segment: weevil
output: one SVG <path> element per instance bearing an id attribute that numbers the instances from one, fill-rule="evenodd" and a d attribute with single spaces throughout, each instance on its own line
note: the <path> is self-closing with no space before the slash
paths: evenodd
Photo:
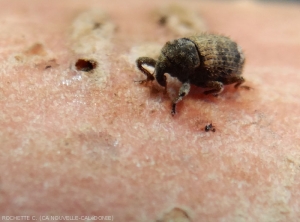
<path id="1" fill-rule="evenodd" d="M 176 112 L 176 104 L 184 98 L 189 92 L 192 84 L 204 88 L 211 88 L 208 90 L 204 91 L 204 94 L 212 94 L 216 96 L 223 91 L 224 85 L 232 84 L 235 83 L 235 88 L 238 88 L 245 80 L 242 76 L 242 72 L 245 61 L 245 58 L 242 50 L 240 46 L 229 38 L 221 35 L 209 34 L 205 33 L 200 35 L 177 39 L 166 43 L 162 49 L 158 60 L 148 57 L 141 57 L 136 60 L 137 67 L 148 77 L 137 82 L 143 83 L 155 80 L 163 87 L 167 87 L 166 77 L 165 74 L 167 73 L 176 78 L 182 83 L 178 95 L 173 102 L 171 113 L 173 116 Z M 154 67 L 154 73 L 151 73 L 142 66 L 146 65 Z M 248 89 L 250 87 L 243 86 Z"/>

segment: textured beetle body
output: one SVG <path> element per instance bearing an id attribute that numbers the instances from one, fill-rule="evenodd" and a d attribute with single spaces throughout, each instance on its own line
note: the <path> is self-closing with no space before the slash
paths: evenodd
<path id="1" fill-rule="evenodd" d="M 211 94 L 218 95 L 223 89 L 223 85 L 235 83 L 235 87 L 237 87 L 245 81 L 241 75 L 245 59 L 241 48 L 234 42 L 227 37 L 210 34 L 202 34 L 200 35 L 174 40 L 165 44 L 157 61 L 151 58 L 145 57 L 141 57 L 137 59 L 137 63 L 138 67 L 143 73 L 147 75 L 147 79 L 139 82 L 151 81 L 156 79 L 159 84 L 166 87 L 166 79 L 165 74 L 168 73 L 172 76 L 178 78 L 183 84 L 180 89 L 178 97 L 173 102 L 172 114 L 175 114 L 175 108 L 177 103 L 185 96 L 189 93 L 191 83 L 192 84 L 201 87 L 212 88 L 204 92 L 206 94 Z M 144 64 L 155 67 L 155 71 L 154 76 L 141 66 Z"/>
<path id="2" fill-rule="evenodd" d="M 204 82 L 208 80 L 214 80 L 219 81 L 224 83 L 228 78 L 232 76 L 241 75 L 245 59 L 243 53 L 241 49 L 236 43 L 232 41 L 228 38 L 223 36 L 207 35 L 197 36 L 188 38 L 194 43 L 198 50 L 201 63 L 199 68 L 195 70 L 195 76 L 191 77 L 191 83 L 200 86 L 205 86 Z"/>

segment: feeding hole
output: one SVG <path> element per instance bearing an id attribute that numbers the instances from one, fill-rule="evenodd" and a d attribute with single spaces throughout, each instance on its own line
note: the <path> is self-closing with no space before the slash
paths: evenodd
<path id="1" fill-rule="evenodd" d="M 88 72 L 96 68 L 97 66 L 97 62 L 94 60 L 78 59 L 75 65 L 77 70 L 79 71 L 83 71 Z"/>

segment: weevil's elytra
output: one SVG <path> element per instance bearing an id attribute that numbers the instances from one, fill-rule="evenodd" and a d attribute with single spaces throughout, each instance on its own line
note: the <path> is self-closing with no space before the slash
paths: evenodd
<path id="1" fill-rule="evenodd" d="M 168 73 L 172 76 L 177 78 L 183 83 L 179 91 L 178 97 L 173 102 L 171 114 L 173 115 L 176 113 L 176 104 L 180 101 L 190 92 L 190 83 L 199 87 L 211 88 L 203 93 L 217 95 L 222 92 L 224 85 L 232 84 L 235 83 L 235 88 L 239 87 L 245 80 L 241 75 L 242 73 L 245 58 L 241 48 L 233 41 L 227 37 L 219 35 L 209 34 L 200 34 L 202 35 L 178 39 L 166 43 L 164 47 L 162 48 L 161 53 L 157 61 L 148 57 L 141 57 L 136 60 L 137 66 L 147 77 L 147 79 L 139 81 L 141 83 L 147 82 L 156 79 L 161 86 L 167 87 L 165 73 Z M 142 66 L 145 64 L 154 67 L 155 69 L 154 73 L 152 74 Z"/>

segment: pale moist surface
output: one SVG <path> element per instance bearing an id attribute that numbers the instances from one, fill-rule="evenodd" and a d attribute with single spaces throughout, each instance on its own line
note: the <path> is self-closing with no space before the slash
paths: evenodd
<path id="1" fill-rule="evenodd" d="M 223 80 L 236 75 L 241 75 L 243 67 L 244 61 L 244 56 L 239 46 L 234 42 L 227 37 L 223 36 L 216 35 L 210 34 L 201 34 L 203 35 L 189 37 L 189 39 L 197 46 L 200 58 L 200 67 L 197 69 L 196 74 L 200 72 L 202 76 L 205 73 L 206 78 L 210 80 L 215 80 L 223 82 Z"/>

